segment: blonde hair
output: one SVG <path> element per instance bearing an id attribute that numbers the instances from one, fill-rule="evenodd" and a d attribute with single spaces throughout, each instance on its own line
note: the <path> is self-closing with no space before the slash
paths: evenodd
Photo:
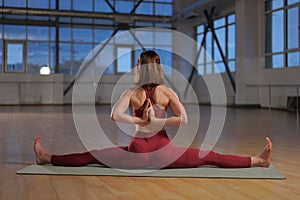
<path id="1" fill-rule="evenodd" d="M 160 63 L 160 58 L 158 54 L 154 51 L 152 50 L 149 50 L 142 52 L 139 57 L 135 78 L 135 83 L 139 86 L 145 85 L 148 84 L 163 84 L 165 83 L 163 70 Z"/>

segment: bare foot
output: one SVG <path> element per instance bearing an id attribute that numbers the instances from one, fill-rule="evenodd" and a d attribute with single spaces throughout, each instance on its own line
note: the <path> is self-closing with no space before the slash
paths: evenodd
<path id="1" fill-rule="evenodd" d="M 49 164 L 51 163 L 51 155 L 47 153 L 45 149 L 42 146 L 40 142 L 41 142 L 41 137 L 40 136 L 36 137 L 36 138 L 34 142 L 34 146 L 33 146 L 35 154 L 36 154 L 36 162 L 38 165 Z"/>
<path id="2" fill-rule="evenodd" d="M 272 149 L 272 141 L 271 143 L 270 138 L 267 137 L 266 140 L 266 145 L 262 152 L 259 155 L 252 157 L 252 162 L 251 166 L 256 167 L 269 167 L 270 165 L 270 161 Z"/>

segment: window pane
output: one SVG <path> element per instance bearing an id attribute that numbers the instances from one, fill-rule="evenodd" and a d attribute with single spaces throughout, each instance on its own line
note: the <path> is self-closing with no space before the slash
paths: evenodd
<path id="1" fill-rule="evenodd" d="M 51 41 L 55 41 L 56 39 L 56 28 L 54 27 L 50 27 L 50 39 Z"/>
<path id="2" fill-rule="evenodd" d="M 157 31 L 159 32 L 155 32 L 155 44 L 158 45 L 172 45 L 172 33 L 170 32 L 161 32 Z"/>
<path id="3" fill-rule="evenodd" d="M 13 7 L 21 7 L 25 8 L 26 6 L 26 0 L 4 0 L 4 6 Z"/>
<path id="4" fill-rule="evenodd" d="M 12 25 L 4 25 L 4 38 L 6 39 L 21 40 L 25 40 L 26 38 L 26 26 Z"/>
<path id="5" fill-rule="evenodd" d="M 236 70 L 236 62 L 234 61 L 229 61 L 228 64 L 229 68 L 231 72 L 235 72 Z"/>
<path id="6" fill-rule="evenodd" d="M 235 14 L 232 14 L 228 16 L 228 23 L 235 23 Z"/>
<path id="7" fill-rule="evenodd" d="M 2 25 L 0 25 L 0 39 L 2 39 Z M 1 54 L 3 52 L 1 51 L 0 51 Z"/>
<path id="8" fill-rule="evenodd" d="M 73 8 L 74 10 L 87 11 L 92 11 L 93 7 L 92 9 L 93 4 L 92 0 L 73 0 Z"/>
<path id="9" fill-rule="evenodd" d="M 214 68 L 214 72 L 217 73 L 225 73 L 226 71 L 225 66 L 223 62 L 217 62 L 219 63 L 215 63 Z"/>
<path id="10" fill-rule="evenodd" d="M 49 8 L 49 0 L 28 0 L 28 7 L 31 8 L 47 9 Z"/>
<path id="11" fill-rule="evenodd" d="M 225 28 L 220 28 L 222 29 L 218 29 L 215 31 L 218 39 L 221 46 L 221 51 L 222 51 L 225 56 L 226 54 L 225 48 L 226 46 L 226 35 L 225 35 L 226 33 Z M 222 59 L 220 50 L 218 48 L 216 41 L 214 41 L 214 59 L 215 63 L 217 61 L 221 61 Z"/>
<path id="12" fill-rule="evenodd" d="M 55 72 L 56 66 L 56 43 L 52 42 L 50 45 L 50 60 L 49 67 L 50 67 L 52 72 Z"/>
<path id="13" fill-rule="evenodd" d="M 162 4 L 156 3 L 155 6 L 155 15 L 162 16 L 172 16 L 173 11 L 172 13 L 172 11 L 173 7 L 172 9 L 172 4 Z"/>
<path id="14" fill-rule="evenodd" d="M 71 0 L 60 0 L 59 3 L 59 8 L 62 10 L 71 10 Z"/>
<path id="15" fill-rule="evenodd" d="M 205 32 L 204 31 L 204 25 L 201 25 L 197 26 L 197 34 Z"/>
<path id="16" fill-rule="evenodd" d="M 226 25 L 225 24 L 225 17 L 215 20 L 214 21 L 214 27 L 216 28 L 222 26 Z"/>
<path id="17" fill-rule="evenodd" d="M 287 43 L 288 49 L 294 48 L 298 48 L 299 44 L 299 33 L 298 29 L 299 25 L 298 16 L 299 16 L 298 7 L 293 7 L 295 8 L 288 9 L 287 14 L 287 18 L 288 18 L 287 22 L 287 26 L 288 38 L 287 37 L 288 42 Z"/>
<path id="18" fill-rule="evenodd" d="M 28 73 L 35 73 L 35 74 L 40 72 L 40 68 L 44 66 L 48 66 L 49 64 L 48 59 L 49 61 L 49 43 L 47 42 L 28 42 L 27 45 L 27 56 L 28 54 L 27 61 L 27 69 Z"/>
<path id="19" fill-rule="evenodd" d="M 170 48 L 159 49 L 159 46 L 158 48 L 154 50 L 157 52 L 160 57 L 161 64 L 165 75 L 168 76 L 172 75 L 172 59 L 173 57 L 172 50 L 171 46 Z"/>
<path id="20" fill-rule="evenodd" d="M 212 33 L 210 32 L 208 32 L 206 38 L 206 43 L 205 47 L 206 53 L 206 61 L 211 61 L 212 57 L 211 59 L 212 55 Z"/>
<path id="21" fill-rule="evenodd" d="M 59 32 L 60 40 L 61 41 L 71 41 L 71 29 L 69 28 L 60 28 Z"/>
<path id="22" fill-rule="evenodd" d="M 37 26 L 28 26 L 28 40 L 49 40 L 49 27 Z"/>
<path id="23" fill-rule="evenodd" d="M 92 48 L 92 44 L 74 44 L 73 47 L 73 54 L 74 52 L 73 59 L 73 64 L 71 69 L 71 73 L 73 74 L 77 73 L 82 63 L 88 54 L 91 52 Z"/>
<path id="24" fill-rule="evenodd" d="M 235 25 L 230 25 L 228 28 L 228 55 L 227 54 L 228 59 L 235 59 L 236 57 L 236 45 L 235 38 L 236 40 L 235 29 Z"/>
<path id="25" fill-rule="evenodd" d="M 7 44 L 7 56 L 6 60 L 7 62 L 6 71 L 11 71 L 9 72 L 18 71 L 23 71 L 23 44 Z"/>
<path id="26" fill-rule="evenodd" d="M 113 30 L 103 29 L 95 29 L 94 32 L 94 41 L 97 43 L 103 42 L 105 40 L 109 39 L 113 32 Z"/>
<path id="27" fill-rule="evenodd" d="M 288 5 L 294 4 L 295 3 L 300 2 L 300 0 L 288 0 Z"/>
<path id="28" fill-rule="evenodd" d="M 292 52 L 294 53 L 289 53 L 288 56 L 288 67 L 299 67 L 300 65 L 300 52 Z"/>
<path id="29" fill-rule="evenodd" d="M 112 10 L 109 6 L 105 1 L 106 0 L 96 0 L 94 1 L 95 7 L 95 11 L 98 12 L 112 12 Z"/>
<path id="30" fill-rule="evenodd" d="M 204 35 L 205 34 L 201 34 L 197 35 L 197 41 L 199 44 L 200 45 L 203 39 Z"/>
<path id="31" fill-rule="evenodd" d="M 153 3 L 144 2 L 140 4 L 137 8 L 135 13 L 138 14 L 139 14 L 153 15 Z"/>
<path id="32" fill-rule="evenodd" d="M 50 9 L 55 9 L 56 7 L 56 0 L 50 0 Z"/>
<path id="33" fill-rule="evenodd" d="M 148 45 L 146 44 L 153 45 L 154 43 L 154 38 L 153 40 L 154 35 L 152 31 L 136 31 L 135 34 L 138 40 L 143 41 L 143 45 L 144 44 Z M 144 39 L 147 38 L 146 40 Z"/>
<path id="34" fill-rule="evenodd" d="M 127 1 L 117 0 L 119 1 L 115 1 L 116 5 L 115 8 L 117 12 L 124 13 L 130 13 L 132 11 L 133 7 L 134 6 L 133 1 Z"/>
<path id="35" fill-rule="evenodd" d="M 132 67 L 132 49 L 128 47 L 118 47 L 117 50 L 117 73 L 124 73 L 129 72 Z"/>
<path id="36" fill-rule="evenodd" d="M 266 2 L 266 10 L 272 10 L 276 9 L 281 8 L 284 6 L 284 0 L 270 0 Z"/>
<path id="37" fill-rule="evenodd" d="M 279 54 L 277 55 L 267 56 L 266 59 L 266 67 L 269 68 L 280 68 L 284 67 L 284 56 L 283 54 Z"/>
<path id="38" fill-rule="evenodd" d="M 73 28 L 73 42 L 92 42 L 92 29 L 78 28 Z"/>
<path id="39" fill-rule="evenodd" d="M 279 10 L 281 11 L 274 12 L 270 14 L 268 14 L 267 19 L 266 25 L 267 29 L 266 34 L 266 52 L 282 52 L 284 49 L 284 21 L 283 10 Z"/>
<path id="40" fill-rule="evenodd" d="M 59 72 L 62 73 L 66 74 L 70 73 L 71 63 L 71 47 L 70 43 L 60 43 L 59 55 Z"/>

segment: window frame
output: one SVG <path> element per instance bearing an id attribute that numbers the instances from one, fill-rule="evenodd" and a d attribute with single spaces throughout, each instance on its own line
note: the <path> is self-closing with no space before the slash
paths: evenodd
<path id="1" fill-rule="evenodd" d="M 264 12 L 265 22 L 265 46 L 264 50 L 265 66 L 266 69 L 283 69 L 287 68 L 300 67 L 300 64 L 299 66 L 295 66 L 289 65 L 288 61 L 288 57 L 290 53 L 297 53 L 297 51 L 300 55 L 300 32 L 299 28 L 300 24 L 300 2 L 298 2 L 288 5 L 288 1 L 286 0 L 282 0 L 283 2 L 283 6 L 274 9 L 270 8 L 269 10 L 268 5 L 268 3 L 272 1 L 270 0 L 265 0 Z M 268 45 L 266 44 L 272 43 L 272 40 L 269 40 L 268 34 L 273 34 L 267 32 L 273 28 L 267 26 L 271 24 L 268 21 L 268 15 L 270 15 L 275 12 L 281 11 L 282 10 L 283 12 L 283 25 L 284 29 L 283 38 L 283 51 L 277 52 L 272 51 L 272 49 L 268 50 Z M 298 7 L 298 47 L 296 48 L 289 48 L 288 45 L 288 10 L 292 8 L 295 8 Z M 271 63 L 273 62 L 271 57 L 273 57 L 274 56 L 283 56 L 283 66 L 278 67 L 277 66 Z"/>
<path id="2" fill-rule="evenodd" d="M 199 72 L 200 70 L 197 71 L 199 76 L 204 75 L 217 74 L 221 73 L 226 73 L 226 71 L 225 66 L 224 67 L 225 71 L 221 71 L 221 69 L 215 70 L 215 66 L 216 68 L 218 63 L 223 65 L 225 65 L 223 60 L 214 61 L 215 53 L 216 46 L 215 41 L 212 36 L 210 41 L 207 40 L 207 35 L 206 36 L 206 40 L 203 47 L 205 51 L 206 49 L 207 42 L 209 42 L 211 46 L 211 55 L 207 55 L 207 53 L 206 52 L 203 59 L 203 63 L 199 63 L 199 60 L 197 63 L 197 68 L 202 67 L 204 68 L 200 71 L 203 71 L 203 73 Z M 223 47 L 223 51 L 225 49 L 223 52 L 226 58 L 228 65 L 232 62 L 236 62 L 236 50 L 234 53 L 234 58 L 229 58 L 229 28 L 233 26 L 234 26 L 235 33 L 236 32 L 236 24 L 235 13 L 230 13 L 223 16 L 214 19 L 214 22 L 223 19 L 221 18 L 225 18 L 225 24 L 213 28 L 217 35 L 216 31 L 220 29 L 220 30 L 225 28 L 225 47 Z M 195 27 L 195 32 L 196 32 L 195 36 L 196 40 L 199 44 L 203 40 L 205 29 L 206 23 L 201 23 Z M 229 22 L 229 18 L 233 15 L 234 15 L 234 20 L 233 22 Z M 201 36 L 199 35 L 203 35 L 201 41 L 198 41 L 198 36 Z M 203 25 L 202 31 L 198 32 L 198 28 Z M 236 63 L 233 71 L 231 70 L 231 72 L 236 72 Z M 236 34 L 235 34 L 234 43 L 236 47 Z M 208 30 L 207 34 L 211 34 L 211 30 Z M 211 67 L 211 69 L 209 68 L 207 67 Z M 230 69 L 232 68 L 229 66 Z"/>
<path id="3" fill-rule="evenodd" d="M 3 72 L 6 73 L 24 73 L 26 72 L 27 58 L 27 48 L 26 41 L 22 40 L 4 40 L 3 44 L 4 46 L 3 51 L 4 49 L 3 62 Z M 7 48 L 9 44 L 21 44 L 22 46 L 22 69 L 20 70 L 14 70 L 12 71 L 7 69 L 8 62 L 7 64 L 8 49 Z"/>

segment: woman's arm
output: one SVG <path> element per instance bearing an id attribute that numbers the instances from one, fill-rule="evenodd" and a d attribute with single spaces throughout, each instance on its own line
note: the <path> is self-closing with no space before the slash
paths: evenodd
<path id="1" fill-rule="evenodd" d="M 188 120 L 185 108 L 184 107 L 181 103 L 177 95 L 170 89 L 169 88 L 167 94 L 169 97 L 169 102 L 168 106 L 169 106 L 173 114 L 173 116 L 166 118 L 156 118 L 151 103 L 150 106 L 150 114 L 149 112 L 150 117 L 150 121 L 151 123 L 159 125 L 172 126 L 186 125 L 188 122 Z"/>
<path id="2" fill-rule="evenodd" d="M 111 117 L 112 120 L 126 123 L 133 124 L 142 124 L 148 121 L 148 109 L 145 109 L 143 116 L 144 117 L 137 117 L 129 115 L 126 112 L 130 104 L 131 94 L 132 96 L 132 91 L 128 90 L 126 90 L 112 108 Z"/>

